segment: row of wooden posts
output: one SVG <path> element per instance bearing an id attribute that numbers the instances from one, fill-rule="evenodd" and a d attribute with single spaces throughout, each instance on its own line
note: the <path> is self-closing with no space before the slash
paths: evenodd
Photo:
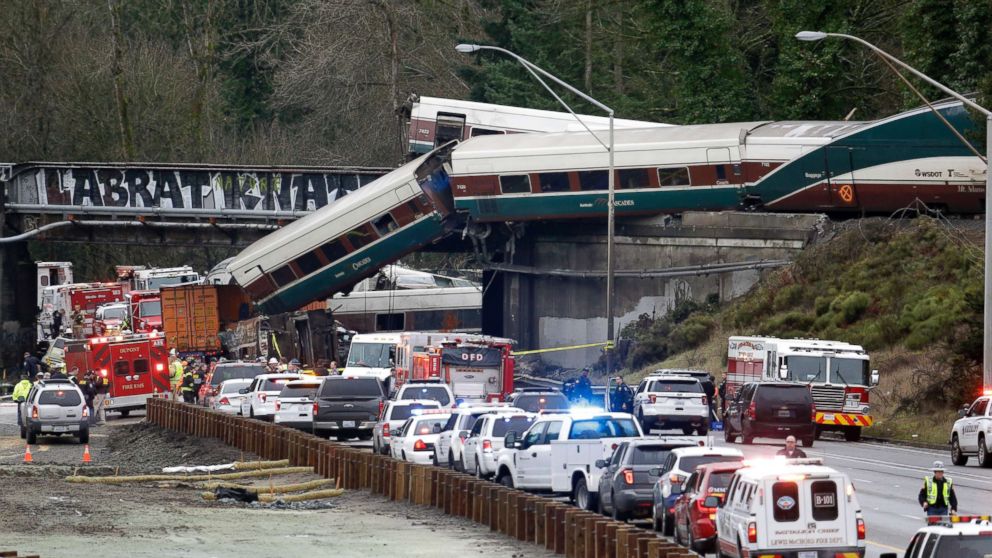
<path id="1" fill-rule="evenodd" d="M 308 466 L 325 478 L 336 478 L 338 486 L 347 489 L 367 489 L 396 501 L 435 507 L 447 514 L 466 518 L 513 538 L 537 544 L 569 558 L 690 558 L 698 555 L 658 537 L 655 533 L 562 503 L 446 469 L 408 463 L 316 437 L 309 433 L 253 419 L 228 415 L 198 406 L 162 399 L 148 399 L 147 421 L 165 428 L 201 437 L 212 437 L 268 460 L 288 459 L 291 466 Z"/>

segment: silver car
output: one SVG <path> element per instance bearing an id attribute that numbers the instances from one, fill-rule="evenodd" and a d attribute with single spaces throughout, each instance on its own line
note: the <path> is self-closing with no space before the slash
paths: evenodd
<path id="1" fill-rule="evenodd" d="M 36 444 L 38 436 L 58 436 L 65 435 L 76 436 L 80 444 L 87 444 L 89 439 L 89 423 L 90 413 L 81 390 L 70 380 L 41 380 L 33 386 L 26 399 L 20 403 L 21 407 L 22 424 L 20 429 L 21 437 L 26 439 L 28 444 Z"/>
<path id="2" fill-rule="evenodd" d="M 241 403 L 247 395 L 240 394 L 240 390 L 248 387 L 252 382 L 254 378 L 237 378 L 223 381 L 217 389 L 217 394 L 213 396 L 212 408 L 225 414 L 240 415 L 241 409 Z"/>

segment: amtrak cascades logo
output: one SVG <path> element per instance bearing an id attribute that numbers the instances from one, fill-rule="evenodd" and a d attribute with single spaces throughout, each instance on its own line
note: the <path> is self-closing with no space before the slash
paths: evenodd
<path id="1" fill-rule="evenodd" d="M 776 505 L 783 511 L 788 511 L 794 508 L 796 504 L 796 502 L 792 497 L 788 496 L 782 496 L 776 501 Z"/>

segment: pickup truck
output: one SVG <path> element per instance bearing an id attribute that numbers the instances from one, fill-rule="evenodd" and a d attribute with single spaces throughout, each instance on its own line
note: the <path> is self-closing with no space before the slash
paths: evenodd
<path id="1" fill-rule="evenodd" d="M 386 390 L 382 382 L 374 377 L 329 376 L 324 378 L 318 391 L 313 410 L 313 434 L 324 439 L 333 434 L 340 442 L 357 437 L 362 440 L 371 440 L 373 429 L 386 403 Z"/>
<path id="2" fill-rule="evenodd" d="M 595 465 L 597 461 L 609 458 L 620 443 L 627 439 L 644 437 L 640 427 L 631 415 L 626 413 L 594 412 L 587 414 L 548 414 L 540 416 L 525 433 L 508 432 L 504 439 L 504 447 L 497 456 L 496 481 L 505 486 L 531 491 L 568 495 L 581 509 L 592 510 L 597 506 L 599 479 L 603 470 Z"/>

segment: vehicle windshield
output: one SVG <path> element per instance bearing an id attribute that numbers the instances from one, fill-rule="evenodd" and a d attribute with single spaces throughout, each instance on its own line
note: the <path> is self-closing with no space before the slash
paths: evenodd
<path id="1" fill-rule="evenodd" d="M 855 385 L 868 386 L 870 379 L 869 364 L 868 360 L 844 358 L 832 358 L 830 361 L 830 381 L 833 383 L 840 383 L 850 385 Z"/>
<path id="2" fill-rule="evenodd" d="M 382 396 L 381 383 L 376 378 L 343 378 L 338 380 L 330 379 L 324 381 L 320 394 L 321 397 L 364 397 L 377 398 Z"/>
<path id="3" fill-rule="evenodd" d="M 764 404 L 775 405 L 793 403 L 798 403 L 803 404 L 812 403 L 812 399 L 808 387 L 804 385 L 794 384 L 777 385 L 761 384 L 757 390 L 757 396 L 755 401 Z"/>
<path id="4" fill-rule="evenodd" d="M 70 407 L 80 405 L 82 401 L 78 392 L 74 389 L 68 389 L 64 390 L 46 390 L 41 393 L 38 402 L 39 405 L 56 405 L 66 407 Z"/>
<path id="5" fill-rule="evenodd" d="M 393 356 L 395 352 L 395 344 L 387 343 L 352 343 L 350 349 L 346 366 L 351 367 L 390 368 L 392 365 Z"/>
<path id="6" fill-rule="evenodd" d="M 258 375 L 266 373 L 265 367 L 261 366 L 218 366 L 215 370 L 211 378 L 211 384 L 218 385 L 226 380 L 235 379 L 252 379 Z"/>
<path id="7" fill-rule="evenodd" d="M 709 476 L 708 487 L 712 492 L 725 492 L 734 474 L 733 470 L 732 471 L 713 473 Z"/>
<path id="8" fill-rule="evenodd" d="M 650 446 L 644 445 L 642 446 L 636 446 L 632 455 L 631 462 L 634 465 L 660 465 L 667 457 L 673 448 L 668 445 L 654 445 Z"/>
<path id="9" fill-rule="evenodd" d="M 563 395 L 559 394 L 522 394 L 513 399 L 513 406 L 529 412 L 537 412 L 549 410 L 569 410 L 569 404 L 568 399 Z"/>
<path id="10" fill-rule="evenodd" d="M 279 395 L 279 399 L 290 398 L 302 398 L 315 399 L 318 384 L 309 384 L 307 385 L 289 386 L 283 387 L 283 388 Z"/>
<path id="11" fill-rule="evenodd" d="M 618 437 L 641 437 L 632 419 L 627 419 L 607 417 L 597 417 L 597 418 L 577 420 L 572 423 L 569 439 L 594 439 Z"/>
<path id="12" fill-rule="evenodd" d="M 161 307 L 161 302 L 158 300 L 151 300 L 147 301 L 143 301 L 139 303 L 139 312 L 142 317 L 161 316 L 162 312 Z"/>
<path id="13" fill-rule="evenodd" d="M 122 306 L 110 307 L 100 308 L 98 311 L 98 319 L 110 320 L 111 319 L 124 319 L 126 312 L 126 307 Z"/>
<path id="14" fill-rule="evenodd" d="M 438 409 L 439 405 L 432 405 L 417 403 L 412 404 L 402 405 L 394 405 L 391 410 L 388 420 L 392 421 L 405 420 L 414 415 L 414 411 L 418 411 L 426 409 Z"/>
<path id="15" fill-rule="evenodd" d="M 244 382 L 230 382 L 226 383 L 222 386 L 221 393 L 229 394 L 230 393 L 238 393 L 242 389 L 246 388 L 251 382 L 246 381 Z"/>
<path id="16" fill-rule="evenodd" d="M 196 275 L 184 275 L 180 276 L 171 276 L 146 279 L 147 286 L 145 290 L 159 290 L 162 286 L 175 285 L 197 282 L 200 278 Z"/>
<path id="17" fill-rule="evenodd" d="M 447 390 L 441 386 L 424 386 L 422 387 L 414 387 L 403 390 L 400 400 L 410 400 L 414 399 L 438 401 L 442 406 L 447 406 L 451 404 L 451 400 Z"/>
<path id="18" fill-rule="evenodd" d="M 415 421 L 409 434 L 414 435 L 425 435 L 439 433 L 449 418 L 442 415 L 438 418 L 432 418 Z M 435 433 L 435 428 L 438 429 Z"/>
<path id="19" fill-rule="evenodd" d="M 787 379 L 806 383 L 817 382 L 825 382 L 827 379 L 827 363 L 825 357 L 798 356 L 789 356 L 784 359 L 788 368 L 788 374 Z"/>
<path id="20" fill-rule="evenodd" d="M 695 380 L 661 380 L 657 381 L 653 381 L 648 387 L 646 391 L 650 392 L 673 393 L 703 393 L 704 390 L 699 382 Z"/>
<path id="21" fill-rule="evenodd" d="M 270 392 L 281 392 L 285 384 L 291 381 L 295 380 L 295 378 L 278 378 L 274 379 L 266 379 L 261 391 Z"/>
<path id="22" fill-rule="evenodd" d="M 945 557 L 986 556 L 992 553 L 992 536 L 984 535 L 963 537 L 957 536 L 944 536 L 940 537 L 934 556 Z"/>
<path id="23" fill-rule="evenodd" d="M 678 466 L 682 471 L 693 472 L 700 465 L 712 463 L 733 462 L 739 462 L 743 461 L 743 457 L 737 456 L 713 455 L 705 455 L 701 456 L 687 456 L 682 458 Z"/>
<path id="24" fill-rule="evenodd" d="M 507 432 L 513 431 L 516 432 L 523 432 L 530 428 L 534 420 L 534 417 L 520 416 L 509 416 L 505 417 L 499 417 L 494 419 L 492 431 L 492 436 L 496 438 L 501 438 L 505 436 Z"/>

